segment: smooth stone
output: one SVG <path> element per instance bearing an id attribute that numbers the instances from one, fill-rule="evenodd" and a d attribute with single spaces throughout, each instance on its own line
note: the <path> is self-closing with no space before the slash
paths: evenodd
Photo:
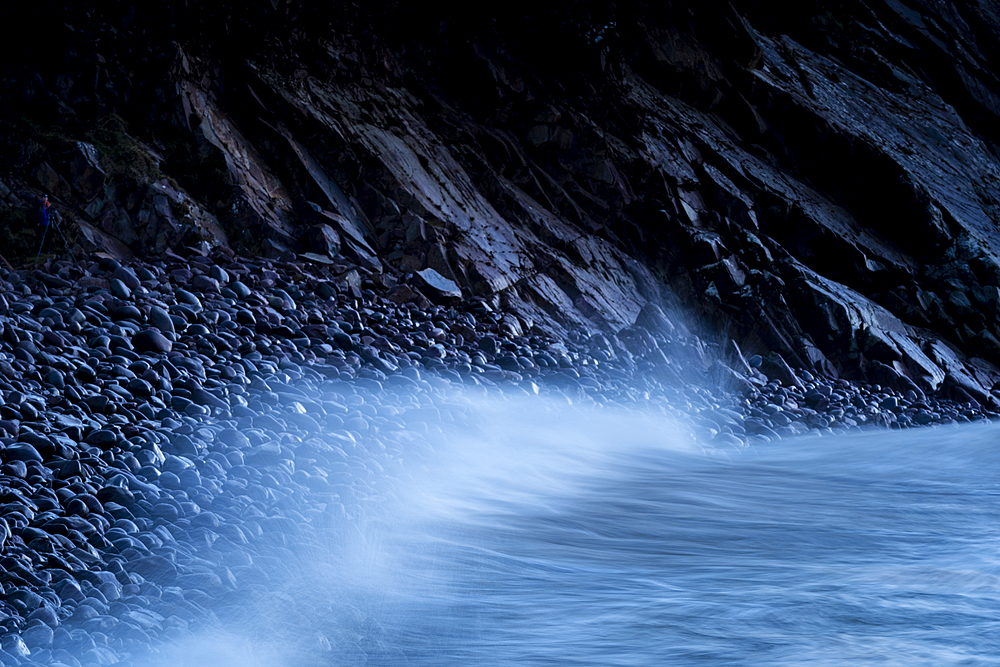
<path id="1" fill-rule="evenodd" d="M 168 489 L 179 489 L 183 488 L 179 478 L 175 473 L 165 472 L 159 475 L 158 482 L 159 484 Z"/>
<path id="2" fill-rule="evenodd" d="M 242 282 L 238 280 L 229 283 L 228 288 L 232 290 L 240 299 L 247 299 L 252 293 L 249 287 Z"/>
<path id="3" fill-rule="evenodd" d="M 124 300 L 130 300 L 132 296 L 132 292 L 124 282 L 119 279 L 112 279 L 110 282 L 110 290 L 113 295 L 119 299 Z"/>
<path id="4" fill-rule="evenodd" d="M 86 597 L 78 583 L 70 579 L 63 582 L 57 590 L 58 597 L 64 602 L 69 601 L 82 602 Z"/>
<path id="5" fill-rule="evenodd" d="M 254 326 L 257 324 L 257 320 L 254 314 L 250 311 L 245 309 L 237 310 L 235 321 L 239 324 L 250 326 Z"/>
<path id="6" fill-rule="evenodd" d="M 158 584 L 169 584 L 174 582 L 177 578 L 177 569 L 175 565 L 162 556 L 148 556 L 127 562 L 124 567 L 129 572 L 133 572 L 148 580 Z"/>
<path id="7" fill-rule="evenodd" d="M 146 329 L 135 334 L 132 339 L 132 343 L 136 350 L 140 352 L 169 353 L 172 349 L 172 345 L 171 341 L 158 331 L 151 329 Z"/>
<path id="8" fill-rule="evenodd" d="M 196 404 L 201 406 L 218 408 L 222 410 L 228 410 L 229 406 L 226 402 L 216 396 L 204 388 L 196 386 L 191 389 L 191 400 Z"/>
<path id="9" fill-rule="evenodd" d="M 348 335 L 342 332 L 338 332 L 333 334 L 333 340 L 337 347 L 341 349 L 350 351 L 356 349 L 356 346 L 352 338 Z"/>
<path id="10" fill-rule="evenodd" d="M 9 461 L 23 461 L 21 462 L 35 461 L 41 463 L 43 459 L 40 453 L 34 446 L 23 442 L 8 445 L 3 450 L 3 457 Z"/>
<path id="11" fill-rule="evenodd" d="M 228 446 L 243 449 L 250 447 L 250 442 L 246 435 L 235 429 L 224 429 L 216 434 L 216 440 Z"/>
<path id="12" fill-rule="evenodd" d="M 175 436 L 170 440 L 169 449 L 170 452 L 179 456 L 198 456 L 199 450 L 194 440 L 187 435 L 182 433 Z"/>
<path id="13" fill-rule="evenodd" d="M 114 431 L 106 429 L 100 429 L 94 431 L 87 436 L 84 441 L 88 444 L 99 448 L 105 450 L 109 449 L 117 444 L 118 440 L 118 435 Z"/>
<path id="14" fill-rule="evenodd" d="M 134 378 L 129 380 L 127 387 L 128 391 L 135 396 L 141 396 L 146 397 L 150 396 L 154 393 L 150 383 L 140 378 Z"/>
<path id="15" fill-rule="evenodd" d="M 806 405 L 815 409 L 822 409 L 828 402 L 827 396 L 821 392 L 815 389 L 811 389 L 806 394 L 804 398 Z"/>
<path id="16" fill-rule="evenodd" d="M 110 502 L 116 503 L 125 507 L 129 507 L 135 504 L 135 496 L 127 489 L 115 486 L 106 486 L 97 491 L 96 498 L 104 505 Z"/>
<path id="17" fill-rule="evenodd" d="M 154 505 L 150 513 L 153 518 L 160 519 L 168 523 L 174 523 L 179 517 L 179 510 L 174 506 L 167 503 L 160 503 L 155 505 Z"/>
<path id="18" fill-rule="evenodd" d="M 5 636 L 1 640 L 3 650 L 5 651 L 16 659 L 29 659 L 31 652 L 23 639 L 17 635 L 10 634 Z"/>
<path id="19" fill-rule="evenodd" d="M 783 412 L 779 412 L 771 415 L 770 420 L 777 426 L 782 427 L 787 426 L 793 421 L 788 415 Z"/>
<path id="20" fill-rule="evenodd" d="M 89 506 L 82 500 L 78 498 L 73 498 L 66 503 L 66 507 L 65 509 L 67 514 L 83 517 L 89 516 L 90 510 Z"/>
<path id="21" fill-rule="evenodd" d="M 889 396 L 879 403 L 879 408 L 883 410 L 896 410 L 899 406 L 899 402 L 896 396 Z"/>
<path id="22" fill-rule="evenodd" d="M 219 281 L 211 277 L 204 275 L 198 275 L 193 278 L 191 285 L 193 289 L 199 292 L 220 293 L 220 286 Z"/>
<path id="23" fill-rule="evenodd" d="M 141 322 L 143 318 L 142 312 L 134 305 L 127 304 L 114 309 L 112 313 L 112 318 L 117 321 L 122 320 L 131 320 L 137 322 Z"/>
<path id="24" fill-rule="evenodd" d="M 7 594 L 6 599 L 19 601 L 24 603 L 28 609 L 34 610 L 41 606 L 46 601 L 41 596 L 29 590 L 21 588 Z"/>
<path id="25" fill-rule="evenodd" d="M 141 283 L 139 278 L 130 267 L 120 266 L 112 273 L 112 279 L 116 279 L 120 281 L 133 291 L 140 287 Z"/>
<path id="26" fill-rule="evenodd" d="M 58 389 L 65 389 L 65 378 L 62 372 L 56 369 L 52 369 L 47 372 L 45 377 L 47 384 L 48 384 Z"/>
<path id="27" fill-rule="evenodd" d="M 43 341 L 49 345 L 62 349 L 67 346 L 66 340 L 63 336 L 56 332 L 51 330 L 46 330 L 42 333 Z"/>
<path id="28" fill-rule="evenodd" d="M 20 404 L 19 409 L 24 420 L 31 422 L 36 421 L 40 418 L 40 413 L 36 407 L 31 403 L 26 401 Z"/>
<path id="29" fill-rule="evenodd" d="M 500 366 L 503 370 L 514 371 L 519 371 L 521 368 L 517 358 L 511 355 L 500 355 L 495 360 L 496 365 Z"/>
<path id="30" fill-rule="evenodd" d="M 85 363 L 76 368 L 74 375 L 82 382 L 89 383 L 96 379 L 96 369 Z"/>
<path id="31" fill-rule="evenodd" d="M 209 275 L 221 284 L 226 284 L 230 282 L 230 274 L 224 269 L 217 265 L 213 265 L 210 269 Z"/>
<path id="32" fill-rule="evenodd" d="M 188 468 L 177 473 L 177 475 L 181 488 L 189 489 L 198 486 L 202 484 L 200 473 L 194 468 Z"/>
<path id="33" fill-rule="evenodd" d="M 179 304 L 186 304 L 194 309 L 195 314 L 203 310 L 203 306 L 201 300 L 196 295 L 189 291 L 184 289 L 178 289 L 174 292 Z"/>
<path id="34" fill-rule="evenodd" d="M 100 413 L 105 412 L 110 403 L 109 397 L 101 394 L 86 396 L 82 401 L 95 412 Z M 87 443 L 91 445 L 95 443 Z"/>
<path id="35" fill-rule="evenodd" d="M 10 436 L 17 437 L 20 431 L 20 415 L 13 416 L 6 414 L 7 410 L 5 410 L 6 406 L 0 407 L 0 417 L 5 417 L 0 420 L 0 431 L 4 432 Z"/>
<path id="36" fill-rule="evenodd" d="M 168 312 L 159 306 L 153 304 L 150 308 L 148 321 L 151 326 L 154 327 L 164 334 L 174 335 L 176 332 L 173 320 Z"/>
<path id="37" fill-rule="evenodd" d="M 59 626 L 59 619 L 54 609 L 47 605 L 43 605 L 30 614 L 26 620 L 30 622 L 37 620 L 52 628 Z"/>
<path id="38" fill-rule="evenodd" d="M 196 515 L 191 519 L 191 523 L 193 526 L 214 529 L 218 528 L 222 523 L 217 515 L 211 512 L 202 512 Z"/>
<path id="39" fill-rule="evenodd" d="M 3 465 L 0 469 L 0 474 L 7 475 L 23 479 L 27 476 L 27 467 L 23 460 L 15 460 Z"/>

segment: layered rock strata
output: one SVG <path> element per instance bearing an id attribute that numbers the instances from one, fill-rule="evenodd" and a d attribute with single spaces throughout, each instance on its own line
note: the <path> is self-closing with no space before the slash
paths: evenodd
<path id="1" fill-rule="evenodd" d="M 34 24 L 43 10 L 63 18 L 43 48 L 15 53 L 5 62 L 0 95 L 9 104 L 6 149 L 12 170 L 0 188 L 11 221 L 44 189 L 54 195 L 81 251 L 97 249 L 122 260 L 198 241 L 286 260 L 298 254 L 342 258 L 393 278 L 429 268 L 455 282 L 467 296 L 502 297 L 508 309 L 549 332 L 618 333 L 650 302 L 709 330 L 728 330 L 749 353 L 776 354 L 820 376 L 873 381 L 886 365 L 925 392 L 989 403 L 1000 374 L 1000 241 L 997 236 L 996 71 L 997 16 L 987 5 L 859 2 L 782 12 L 754 3 L 707 2 L 696 6 L 574 3 L 571 11 L 542 3 L 505 3 L 474 15 L 398 5 L 371 11 L 287 1 L 192 9 L 177 3 L 95 12 L 83 5 L 6 9 L 5 25 Z"/>

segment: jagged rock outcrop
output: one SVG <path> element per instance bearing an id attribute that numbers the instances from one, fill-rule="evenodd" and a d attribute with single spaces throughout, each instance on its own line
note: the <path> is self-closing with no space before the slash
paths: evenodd
<path id="1" fill-rule="evenodd" d="M 624 331 L 650 302 L 736 339 L 746 354 L 781 355 L 770 367 L 786 377 L 791 368 L 968 396 L 987 403 L 1000 377 L 1000 205 L 992 187 L 1000 180 L 997 145 L 1000 84 L 995 75 L 1000 16 L 988 3 L 854 2 L 780 10 L 750 2 L 574 4 L 504 3 L 467 14 L 398 4 L 375 10 L 271 0 L 237 7 L 225 2 L 197 10 L 171 1 L 151 9 L 122 3 L 101 14 L 56 3 L 2 10 L 8 26 L 54 10 L 64 21 L 44 48 L 13 53 L 3 66 L 0 98 L 9 107 L 2 152 L 11 168 L 0 191 L 9 221 L 43 189 L 55 196 L 79 246 L 116 255 L 160 253 L 181 243 L 229 244 L 279 260 L 305 253 L 315 262 L 341 254 L 366 270 L 400 279 L 398 299 L 427 299 L 411 276 L 429 269 L 467 294 L 498 295 L 528 328 Z"/>

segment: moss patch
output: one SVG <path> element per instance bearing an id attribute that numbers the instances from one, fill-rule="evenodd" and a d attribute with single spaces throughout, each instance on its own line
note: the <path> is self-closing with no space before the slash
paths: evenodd
<path id="1" fill-rule="evenodd" d="M 42 160 L 70 149 L 75 140 L 93 144 L 101 158 L 101 166 L 109 176 L 118 180 L 130 180 L 143 186 L 163 177 L 156 159 L 134 138 L 128 134 L 128 126 L 125 120 L 116 114 L 111 114 L 100 119 L 89 129 L 81 133 L 68 133 L 61 127 L 53 125 L 43 125 L 28 117 L 8 115 L 0 117 L 0 163 L 3 173 L 23 176 Z"/>
<path id="2" fill-rule="evenodd" d="M 101 156 L 102 166 L 110 177 L 119 176 L 143 184 L 151 183 L 163 177 L 156 159 L 131 136 L 127 133 L 128 125 L 118 114 L 110 114 L 100 120 L 84 134 L 83 140 L 93 144 Z"/>

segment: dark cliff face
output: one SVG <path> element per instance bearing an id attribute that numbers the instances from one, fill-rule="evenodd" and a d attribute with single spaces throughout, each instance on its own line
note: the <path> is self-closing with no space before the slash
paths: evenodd
<path id="1" fill-rule="evenodd" d="M 828 374 L 947 392 L 966 391 L 985 403 L 1000 374 L 1000 232 L 997 60 L 1000 13 L 992 3 L 809 2 L 781 12 L 771 3 L 496 3 L 459 10 L 397 3 L 379 8 L 269 0 L 252 4 L 174 2 L 148 6 L 46 3 L 0 10 L 8 31 L 45 26 L 43 39 L 6 55 L 2 71 L 4 211 L 8 226 L 24 220 L 31 196 L 51 192 L 78 246 L 128 257 L 199 241 L 277 258 L 343 255 L 371 272 L 398 275 L 430 267 L 472 294 L 497 296 L 526 323 L 549 328 L 623 330 L 647 302 L 661 303 L 737 340 L 747 353 L 779 353 L 792 364 Z"/>

